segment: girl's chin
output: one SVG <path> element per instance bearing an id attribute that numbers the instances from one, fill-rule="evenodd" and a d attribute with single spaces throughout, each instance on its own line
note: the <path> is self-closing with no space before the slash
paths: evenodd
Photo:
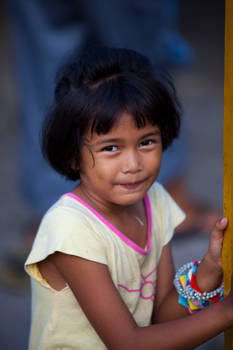
<path id="1" fill-rule="evenodd" d="M 125 206 L 134 204 L 143 199 L 145 195 L 145 194 L 144 190 L 143 192 L 133 192 L 122 195 L 115 199 L 114 203 L 118 205 L 120 205 Z"/>

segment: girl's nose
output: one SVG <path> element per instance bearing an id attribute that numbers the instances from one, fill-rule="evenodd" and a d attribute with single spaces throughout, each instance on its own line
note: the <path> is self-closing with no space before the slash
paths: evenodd
<path id="1" fill-rule="evenodd" d="M 142 163 L 139 155 L 137 151 L 130 151 L 125 154 L 125 157 L 123 161 L 123 172 L 126 173 L 135 173 L 142 170 Z"/>

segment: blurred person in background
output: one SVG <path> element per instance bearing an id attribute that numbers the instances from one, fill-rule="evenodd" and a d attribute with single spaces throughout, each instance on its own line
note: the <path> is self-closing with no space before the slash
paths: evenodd
<path id="1" fill-rule="evenodd" d="M 21 123 L 21 148 L 20 152 L 22 168 L 21 173 L 22 194 L 34 212 L 31 222 L 26 225 L 19 242 L 12 250 L 0 275 L 2 283 L 14 287 L 22 287 L 27 277 L 24 273 L 23 264 L 32 242 L 38 223 L 45 212 L 60 195 L 70 190 L 72 184 L 54 172 L 41 156 L 39 137 L 42 121 L 53 98 L 52 94 L 56 72 L 60 65 L 65 61 L 75 52 L 81 52 L 90 46 L 104 45 L 114 47 L 124 47 L 134 49 L 145 55 L 154 63 L 170 70 L 192 63 L 194 54 L 192 49 L 181 35 L 178 28 L 179 20 L 180 5 L 178 0 L 91 0 L 87 1 L 83 0 L 40 0 L 36 1 L 24 0 L 6 0 L 5 5 L 17 74 L 20 109 L 19 115 Z M 186 182 L 185 173 L 186 143 L 181 132 L 181 136 L 164 155 L 166 166 L 162 166 L 159 179 L 187 214 L 187 218 L 177 230 L 177 234 L 184 235 L 195 232 L 208 232 L 216 218 L 216 212 L 200 205 L 199 201 L 193 199 Z"/>

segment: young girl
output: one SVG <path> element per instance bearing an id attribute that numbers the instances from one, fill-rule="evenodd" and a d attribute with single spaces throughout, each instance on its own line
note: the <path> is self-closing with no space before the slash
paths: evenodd
<path id="1" fill-rule="evenodd" d="M 144 349 L 192 349 L 227 328 L 233 325 L 233 296 L 231 291 L 227 298 L 217 303 L 223 297 L 221 255 L 223 232 L 227 224 L 226 217 L 217 222 L 211 234 L 209 248 L 201 263 L 195 262 L 186 265 L 179 270 L 174 279 L 174 271 L 170 243 L 175 228 L 184 218 L 184 214 L 161 185 L 155 182 L 160 168 L 162 153 L 178 135 L 180 126 L 179 105 L 173 88 L 169 81 L 155 73 L 147 58 L 131 50 L 100 48 L 92 51 L 74 62 L 65 69 L 55 90 L 55 104 L 43 128 L 43 152 L 54 169 L 71 180 L 81 180 L 71 193 L 64 194 L 48 211 L 42 221 L 31 251 L 25 265 L 32 281 L 32 322 L 29 348 L 33 350 L 72 349 Z"/>

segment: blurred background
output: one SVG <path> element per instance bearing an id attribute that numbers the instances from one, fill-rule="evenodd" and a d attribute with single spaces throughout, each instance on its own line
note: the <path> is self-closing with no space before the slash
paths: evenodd
<path id="1" fill-rule="evenodd" d="M 0 214 L 0 330 L 1 348 L 5 350 L 26 350 L 30 323 L 30 294 L 28 278 L 23 271 L 22 265 L 28 251 L 41 215 L 58 196 L 74 186 L 53 174 L 49 173 L 39 154 L 39 132 L 43 116 L 52 100 L 53 82 L 58 66 L 74 52 L 80 53 L 93 44 L 102 44 L 133 48 L 147 55 L 155 65 L 168 70 L 173 77 L 183 108 L 183 130 L 180 139 L 166 155 L 160 179 L 185 210 L 191 213 L 192 218 L 175 236 L 173 243 L 175 262 L 178 266 L 202 256 L 208 247 L 208 230 L 210 225 L 222 206 L 222 156 L 224 41 L 224 1 L 177 0 L 128 0 L 120 1 L 100 0 L 101 5 L 95 0 L 84 1 L 40 0 L 33 2 L 26 0 L 0 0 L 0 107 L 0 153 L 1 157 L 0 178 L 1 209 Z M 220 335 L 197 349 L 223 349 L 223 336 Z"/>

